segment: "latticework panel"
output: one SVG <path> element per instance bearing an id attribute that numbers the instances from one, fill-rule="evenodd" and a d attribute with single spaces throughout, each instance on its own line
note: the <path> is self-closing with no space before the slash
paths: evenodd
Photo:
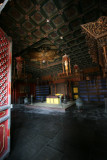
<path id="1" fill-rule="evenodd" d="M 3 31 L 0 29 L 0 106 L 5 105 L 9 104 L 8 103 L 8 79 L 9 63 L 9 42 Z"/>

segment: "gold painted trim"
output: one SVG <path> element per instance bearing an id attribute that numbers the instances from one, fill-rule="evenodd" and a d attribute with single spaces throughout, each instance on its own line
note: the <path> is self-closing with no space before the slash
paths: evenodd
<path id="1" fill-rule="evenodd" d="M 81 25 L 81 27 L 93 37 L 96 39 L 96 38 L 89 30 L 84 27 L 84 25 Z"/>
<path id="2" fill-rule="evenodd" d="M 0 127 L 4 128 L 3 129 L 3 145 L 1 149 L 0 150 L 0 154 L 1 154 L 4 148 L 5 140 L 5 125 L 1 124 Z M 0 148 L 1 146 L 1 141 L 0 143 Z"/>
<path id="3" fill-rule="evenodd" d="M 0 118 L 5 115 L 6 111 L 2 111 L 3 113 L 4 114 L 0 115 Z"/>

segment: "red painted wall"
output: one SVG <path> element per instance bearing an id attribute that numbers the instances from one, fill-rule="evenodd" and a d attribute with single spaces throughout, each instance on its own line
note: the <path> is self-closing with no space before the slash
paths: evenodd
<path id="1" fill-rule="evenodd" d="M 33 83 L 19 82 L 21 81 L 17 82 L 19 81 L 15 82 L 13 87 L 12 90 L 12 101 L 13 105 L 15 103 L 22 103 L 23 100 L 25 96 L 29 96 L 29 98 L 32 94 L 35 98 L 36 94 L 35 96 L 36 91 L 35 93 L 36 88 L 36 84 L 34 83 Z"/>

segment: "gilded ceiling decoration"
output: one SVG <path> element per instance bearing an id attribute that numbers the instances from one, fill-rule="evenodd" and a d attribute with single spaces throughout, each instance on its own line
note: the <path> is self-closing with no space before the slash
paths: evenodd
<path id="1" fill-rule="evenodd" d="M 83 30 L 83 31 L 86 35 L 86 38 L 89 49 L 89 54 L 90 54 L 92 58 L 95 63 L 99 63 L 101 66 L 103 70 L 104 74 L 104 77 L 107 70 L 107 16 L 103 16 L 98 19 L 98 20 L 94 22 L 90 22 L 86 24 L 82 25 L 81 26 Z"/>
<path id="2" fill-rule="evenodd" d="M 62 71 L 62 66 L 60 62 L 63 55 L 67 54 L 70 58 L 72 69 L 76 63 L 81 69 L 93 66 L 98 66 L 90 55 L 88 51 L 88 46 L 86 42 L 85 36 L 82 34 L 81 25 L 91 22 L 95 22 L 99 17 L 107 15 L 107 9 L 106 11 L 107 5 L 104 0 L 90 0 L 92 1 L 86 0 L 16 0 L 10 0 L 6 5 L 0 15 L 0 26 L 7 34 L 7 35 L 12 37 L 13 43 L 13 57 L 17 57 L 19 56 L 23 57 L 26 62 L 26 67 L 25 65 L 26 72 L 32 73 L 36 76 L 40 76 L 40 74 L 49 74 L 53 72 L 53 71 L 57 73 Z M 49 60 L 49 62 L 51 67 L 46 68 L 41 70 L 40 66 L 39 68 L 40 57 L 39 62 L 35 61 L 29 61 L 27 57 L 33 57 L 30 51 L 35 49 L 36 52 L 38 52 L 38 48 L 42 48 L 43 44 L 45 47 L 50 46 L 50 51 L 52 46 L 54 46 L 58 52 L 57 55 L 52 54 L 53 50 L 47 54 L 54 58 L 47 58 L 53 61 Z M 53 68 L 53 64 L 58 64 L 56 65 Z M 42 53 L 39 53 L 41 56 L 42 57 Z M 39 57 L 38 54 L 35 56 Z"/>
<path id="3" fill-rule="evenodd" d="M 98 38 L 105 37 L 106 36 L 107 38 L 107 17 L 105 16 L 100 17 L 96 22 L 90 22 L 86 24 L 80 26 L 82 26 L 82 27 L 85 31 L 87 33 L 94 37 L 96 39 L 100 39 Z M 107 43 L 106 40 L 105 43 Z"/>
<path id="4" fill-rule="evenodd" d="M 55 50 L 44 48 L 42 48 L 38 51 L 34 51 L 29 54 L 29 58 L 30 60 L 36 62 L 34 61 L 39 61 L 41 63 L 50 62 L 54 62 L 55 59 L 59 58 L 58 54 L 56 53 L 59 53 Z"/>

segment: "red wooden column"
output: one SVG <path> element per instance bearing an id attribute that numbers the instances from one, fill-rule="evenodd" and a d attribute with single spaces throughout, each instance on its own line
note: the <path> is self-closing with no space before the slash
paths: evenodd
<path id="1" fill-rule="evenodd" d="M 56 93 L 56 83 L 55 85 L 55 95 Z"/>

